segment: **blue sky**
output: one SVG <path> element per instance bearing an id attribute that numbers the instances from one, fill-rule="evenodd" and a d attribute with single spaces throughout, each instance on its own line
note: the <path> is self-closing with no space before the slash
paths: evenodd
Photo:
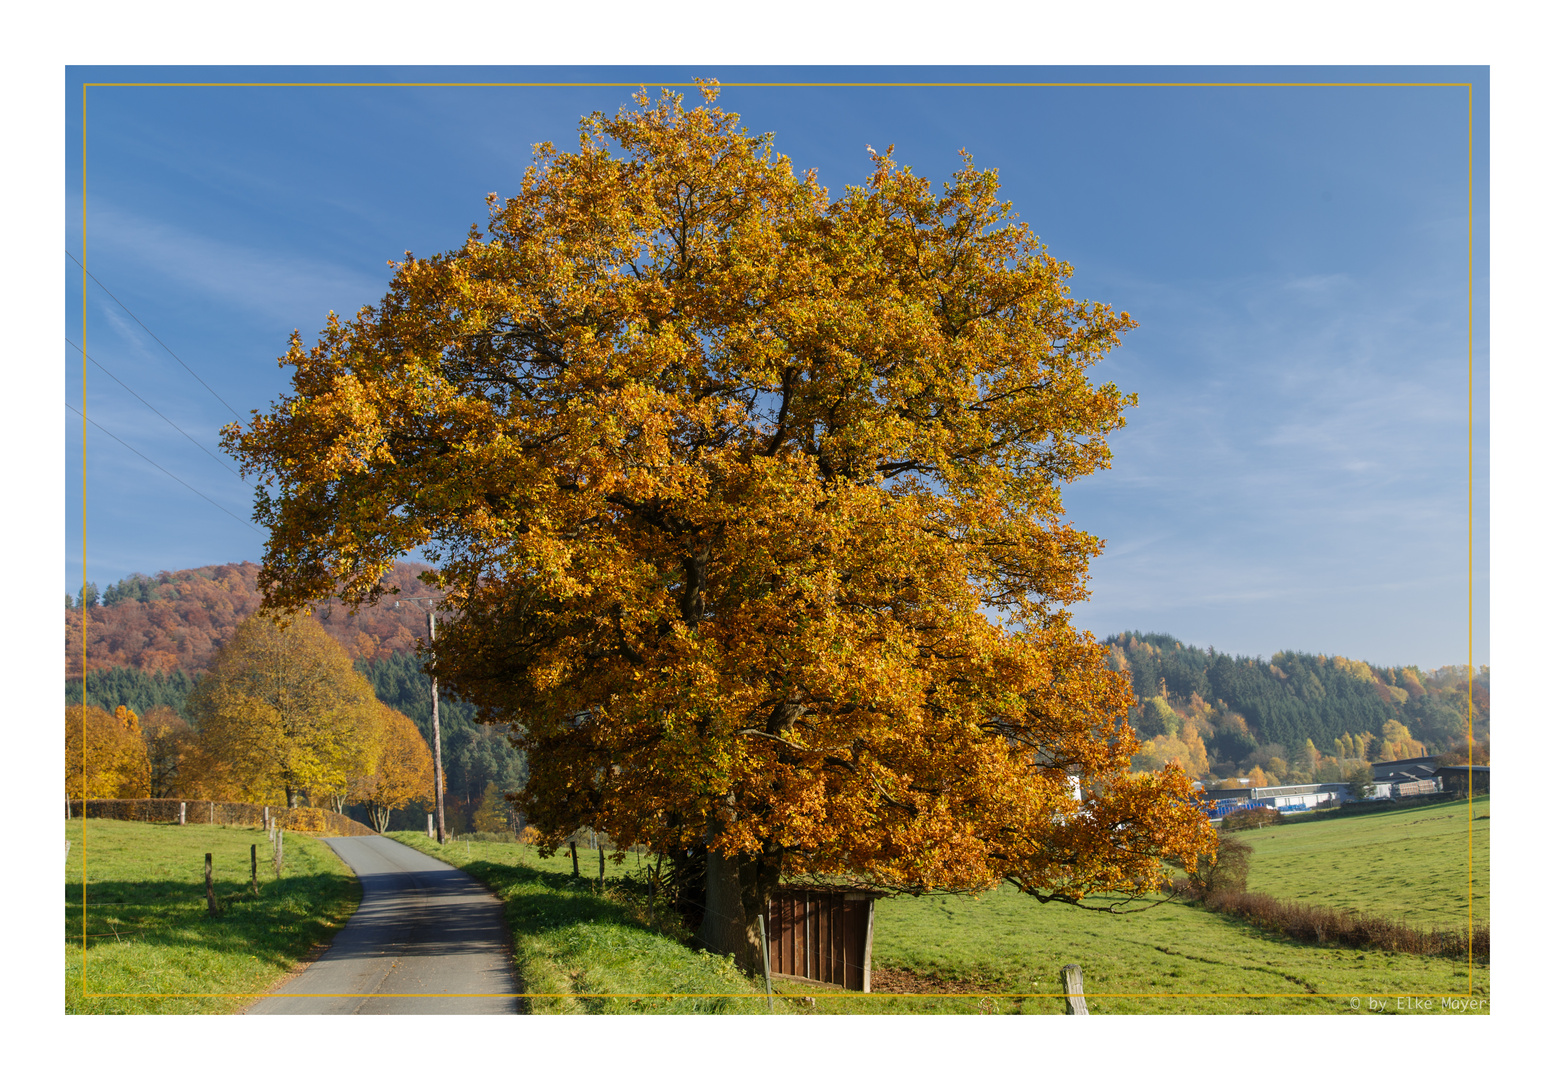
<path id="1" fill-rule="evenodd" d="M 868 146 L 895 144 L 897 159 L 938 182 L 952 171 L 962 148 L 1000 173 L 1004 193 L 1056 256 L 1074 264 L 1073 292 L 1129 311 L 1141 324 L 1095 372 L 1140 398 L 1114 443 L 1114 467 L 1065 493 L 1073 521 L 1108 540 L 1075 621 L 1101 635 L 1127 629 L 1164 631 L 1217 650 L 1266 655 L 1288 648 L 1430 667 L 1470 661 L 1470 574 L 1473 569 L 1473 663 L 1488 663 L 1488 80 L 1486 68 L 640 68 L 69 68 L 66 98 L 66 248 L 216 393 L 206 390 L 109 296 L 66 261 L 65 336 L 212 452 L 222 423 L 266 405 L 287 386 L 276 360 L 294 327 L 311 339 L 331 309 L 347 313 L 383 294 L 390 258 L 447 250 L 484 218 L 486 193 L 512 194 L 537 140 L 571 146 L 581 113 L 618 108 L 634 87 L 716 76 L 727 85 L 719 101 L 836 193 L 868 175 Z M 85 408 L 92 420 L 238 518 L 214 507 L 92 425 L 62 408 L 66 484 L 65 589 L 74 593 L 84 577 L 103 586 L 126 575 L 261 557 L 262 537 L 246 523 L 251 489 L 86 361 Z M 607 82 L 607 87 L 86 87 L 84 82 Z M 740 87 L 736 82 L 1281 83 L 1294 86 Z M 65 402 L 82 408 L 82 357 L 64 345 Z M 1321 87 L 1318 83 L 1472 83 L 1468 86 Z M 1473 527 L 1470 520 L 1470 348 L 1473 362 Z"/>

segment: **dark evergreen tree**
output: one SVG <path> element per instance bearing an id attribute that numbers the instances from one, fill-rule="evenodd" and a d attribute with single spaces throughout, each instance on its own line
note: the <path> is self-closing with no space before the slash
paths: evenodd
<path id="1" fill-rule="evenodd" d="M 118 705 L 125 705 L 141 717 L 158 705 L 166 705 L 186 720 L 185 699 L 193 688 L 194 682 L 182 669 L 164 673 L 148 673 L 124 667 L 89 672 L 86 689 L 87 704 L 98 706 L 111 713 Z M 82 680 L 76 676 L 65 680 L 65 702 L 67 706 L 82 703 Z"/>

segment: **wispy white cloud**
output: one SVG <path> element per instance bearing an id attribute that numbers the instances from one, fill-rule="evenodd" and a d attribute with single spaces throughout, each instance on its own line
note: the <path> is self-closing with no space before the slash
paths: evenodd
<path id="1" fill-rule="evenodd" d="M 87 227 L 92 250 L 100 258 L 136 268 L 139 273 L 155 275 L 186 292 L 276 324 L 310 327 L 322 321 L 324 311 L 332 306 L 346 313 L 381 296 L 384 278 L 313 256 L 283 249 L 264 249 L 240 244 L 134 213 L 97 198 L 93 200 Z"/>

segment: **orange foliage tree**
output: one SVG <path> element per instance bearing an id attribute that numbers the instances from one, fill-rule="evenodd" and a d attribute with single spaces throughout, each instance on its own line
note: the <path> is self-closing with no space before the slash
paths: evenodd
<path id="1" fill-rule="evenodd" d="M 381 704 L 378 711 L 379 747 L 375 771 L 363 781 L 357 793 L 367 807 L 375 828 L 381 833 L 387 828 L 390 812 L 414 802 L 424 805 L 433 799 L 433 763 L 430 749 L 413 721 L 402 713 Z"/>
<path id="2" fill-rule="evenodd" d="M 687 109 L 675 94 L 584 119 L 576 154 L 541 145 L 516 197 L 492 201 L 489 228 L 443 256 L 405 259 L 380 305 L 329 323 L 316 347 L 292 338 L 293 391 L 224 441 L 262 481 L 255 516 L 271 530 L 260 581 L 270 606 L 295 611 L 332 595 L 363 604 L 384 595 L 378 577 L 406 549 L 426 551 L 457 618 L 436 645 L 435 674 L 491 720 L 516 722 L 531 776 L 514 802 L 550 846 L 583 823 L 672 854 L 705 849 L 703 944 L 751 962 L 758 915 L 785 871 L 847 874 L 898 890 L 985 889 L 1004 879 L 1040 899 L 1077 903 L 1097 891 L 1142 896 L 1162 883 L 1161 857 L 1191 861 L 1215 840 L 1180 768 L 1133 776 L 1128 680 L 1107 668 L 1105 650 L 1067 620 L 1101 542 L 1065 522 L 1059 487 L 1104 466 L 1129 397 L 1085 374 L 1132 324 L 1127 315 L 1068 295 L 1069 274 L 999 199 L 997 175 L 966 163 L 939 192 L 882 152 L 867 183 L 835 199 L 714 103 L 714 85 L 703 108 Z M 1084 784 L 1084 808 L 1074 805 L 1070 777 Z"/>
<path id="3" fill-rule="evenodd" d="M 67 797 L 73 799 L 102 799 L 145 798 L 149 796 L 151 770 L 145 742 L 135 713 L 121 704 L 113 715 L 96 706 L 73 705 L 66 708 L 65 783 Z"/>

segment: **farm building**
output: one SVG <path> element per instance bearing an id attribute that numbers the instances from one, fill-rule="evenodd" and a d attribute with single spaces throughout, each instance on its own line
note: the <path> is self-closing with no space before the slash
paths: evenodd
<path id="1" fill-rule="evenodd" d="M 1443 790 L 1460 794 L 1468 794 L 1472 783 L 1472 793 L 1476 795 L 1483 794 L 1489 795 L 1490 789 L 1490 766 L 1440 766 L 1437 770 L 1437 775 L 1441 782 Z"/>
<path id="2" fill-rule="evenodd" d="M 1376 786 L 1373 798 L 1398 798 L 1437 793 L 1442 790 L 1438 776 L 1439 768 L 1434 759 L 1429 757 L 1418 757 L 1388 762 L 1380 762 L 1372 764 L 1373 780 Z"/>
<path id="3" fill-rule="evenodd" d="M 1284 813 L 1301 812 L 1350 800 L 1350 790 L 1347 784 L 1326 783 L 1322 784 L 1286 785 L 1263 787 L 1241 786 L 1210 789 L 1204 793 L 1217 804 L 1209 816 L 1217 820 L 1232 811 L 1254 807 L 1272 807 Z"/>
<path id="4" fill-rule="evenodd" d="M 779 889 L 769 905 L 766 920 L 767 949 L 772 977 L 804 982 L 833 985 L 869 993 L 875 899 L 886 894 L 878 891 L 849 887 L 791 883 Z"/>

